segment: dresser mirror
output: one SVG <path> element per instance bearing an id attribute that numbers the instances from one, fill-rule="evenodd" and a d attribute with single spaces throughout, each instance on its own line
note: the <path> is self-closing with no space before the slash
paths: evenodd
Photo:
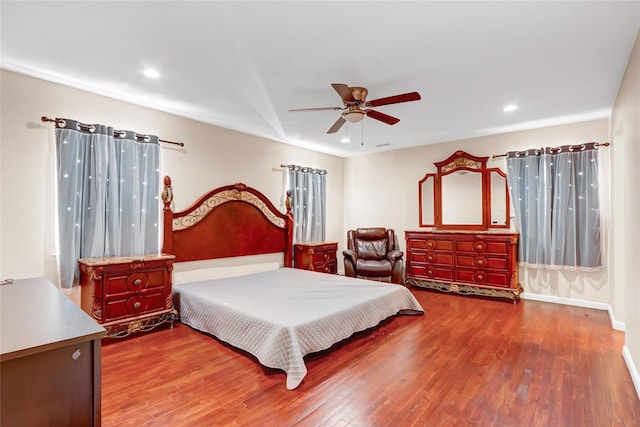
<path id="1" fill-rule="evenodd" d="M 510 205 L 507 185 L 506 174 L 498 168 L 492 168 L 487 170 L 489 175 L 490 193 L 490 222 L 489 227 L 498 228 L 509 228 L 510 224 L 510 217 L 509 213 Z"/>
<path id="2" fill-rule="evenodd" d="M 458 151 L 443 161 L 434 163 L 437 169 L 436 173 L 428 173 L 419 183 L 419 227 L 434 227 L 440 229 L 469 229 L 484 230 L 490 228 L 510 228 L 508 187 L 505 174 L 498 168 L 487 169 L 486 164 L 488 157 L 479 157 L 471 155 L 463 151 Z"/>
<path id="3" fill-rule="evenodd" d="M 419 205 L 420 213 L 419 217 L 420 221 L 420 227 L 435 227 L 435 212 L 434 208 L 435 194 L 435 183 L 436 175 L 431 173 L 426 175 L 419 183 Z"/>

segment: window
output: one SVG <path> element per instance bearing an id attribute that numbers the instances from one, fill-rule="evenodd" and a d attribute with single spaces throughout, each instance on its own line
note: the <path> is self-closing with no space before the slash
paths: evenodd
<path id="1" fill-rule="evenodd" d="M 519 254 L 520 264 L 526 266 L 556 269 L 583 270 L 596 270 L 601 268 L 599 200 L 598 195 L 598 153 L 595 142 L 578 146 L 567 146 L 507 153 L 507 176 L 510 193 L 515 212 L 515 217 L 520 233 Z"/>
<path id="2" fill-rule="evenodd" d="M 60 285 L 68 289 L 79 282 L 78 259 L 99 256 L 124 256 L 158 252 L 159 226 L 159 148 L 158 137 L 136 134 L 130 131 L 118 131 L 104 125 L 86 125 L 66 119 L 56 121 L 57 185 L 59 257 Z"/>
<path id="3" fill-rule="evenodd" d="M 292 203 L 292 211 L 294 222 L 294 241 L 299 243 L 316 242 L 325 241 L 326 190 L 326 171 L 312 168 L 290 165 L 288 176 L 288 188 L 291 193 Z"/>

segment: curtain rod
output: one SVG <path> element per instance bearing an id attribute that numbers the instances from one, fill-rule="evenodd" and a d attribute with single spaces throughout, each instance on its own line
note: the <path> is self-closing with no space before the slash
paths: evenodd
<path id="1" fill-rule="evenodd" d="M 64 119 L 57 118 L 53 119 L 42 115 L 41 120 L 43 122 L 52 122 L 57 123 Z M 160 139 L 159 138 L 159 142 L 160 142 L 177 145 L 183 148 L 185 144 L 182 142 L 176 142 Z M 88 126 L 90 125 L 81 124 L 81 126 Z"/>
<path id="2" fill-rule="evenodd" d="M 315 168 L 302 166 L 291 164 L 281 164 L 280 167 L 285 168 L 287 168 L 291 170 L 295 169 L 299 169 L 304 171 L 306 170 L 312 172 L 318 173 L 322 175 L 328 174 L 327 173 L 327 171 L 323 169 L 319 169 Z"/>
<path id="3" fill-rule="evenodd" d="M 570 150 L 572 150 L 580 148 L 584 148 L 585 144 L 577 144 L 579 145 L 574 145 L 569 147 Z M 602 143 L 597 143 L 593 144 L 597 147 L 600 146 L 609 146 L 610 144 L 609 142 L 606 142 Z M 509 154 L 508 153 L 497 155 L 492 155 L 493 160 L 494 159 L 502 157 L 505 157 Z M 522 152 L 517 152 L 520 153 L 525 154 L 526 150 Z M 560 147 L 555 147 L 551 149 L 557 149 Z"/>

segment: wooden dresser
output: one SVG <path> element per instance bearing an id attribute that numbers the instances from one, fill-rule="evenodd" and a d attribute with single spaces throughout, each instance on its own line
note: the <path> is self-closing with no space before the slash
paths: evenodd
<path id="1" fill-rule="evenodd" d="M 294 245 L 294 268 L 328 273 L 337 274 L 337 250 L 338 244 L 335 242 L 322 242 L 318 243 L 300 243 Z"/>
<path id="2" fill-rule="evenodd" d="M 177 314 L 172 305 L 172 283 L 173 255 L 157 254 L 126 257 L 103 257 L 79 259 L 81 275 L 81 308 L 106 329 L 108 337 L 124 337 L 136 332 L 147 331 L 169 321 L 172 326 Z"/>
<path id="3" fill-rule="evenodd" d="M 451 292 L 512 299 L 517 302 L 523 289 L 518 280 L 517 255 L 518 234 L 504 232 L 484 231 L 405 231 L 407 257 L 406 261 L 405 283 L 415 286 Z"/>
<path id="4" fill-rule="evenodd" d="M 18 279 L 12 283 L 0 285 L 0 404 L 0 419 L 3 426 L 101 426 L 101 339 L 106 330 L 94 321 L 45 278 Z"/>

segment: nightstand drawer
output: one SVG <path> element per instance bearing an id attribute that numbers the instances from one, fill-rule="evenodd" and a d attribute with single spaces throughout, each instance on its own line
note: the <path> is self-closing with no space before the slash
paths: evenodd
<path id="1" fill-rule="evenodd" d="M 337 258 L 336 257 L 336 251 L 328 251 L 324 250 L 319 252 L 314 252 L 312 256 L 313 258 L 313 263 L 320 263 L 329 262 L 333 260 L 334 262 Z"/>
<path id="2" fill-rule="evenodd" d="M 105 296 L 124 294 L 132 292 L 139 292 L 147 289 L 160 288 L 165 288 L 165 269 L 160 269 L 156 270 L 135 272 L 131 274 L 105 275 L 105 288 L 104 290 Z"/>
<path id="3" fill-rule="evenodd" d="M 313 265 L 312 271 L 324 272 L 327 273 L 336 274 L 337 272 L 337 263 L 336 259 L 331 261 L 315 263 Z"/>
<path id="4" fill-rule="evenodd" d="M 103 317 L 105 322 L 109 322 L 114 320 L 151 313 L 166 309 L 166 292 L 153 292 L 155 293 L 136 294 L 123 298 L 109 298 L 105 300 Z"/>

